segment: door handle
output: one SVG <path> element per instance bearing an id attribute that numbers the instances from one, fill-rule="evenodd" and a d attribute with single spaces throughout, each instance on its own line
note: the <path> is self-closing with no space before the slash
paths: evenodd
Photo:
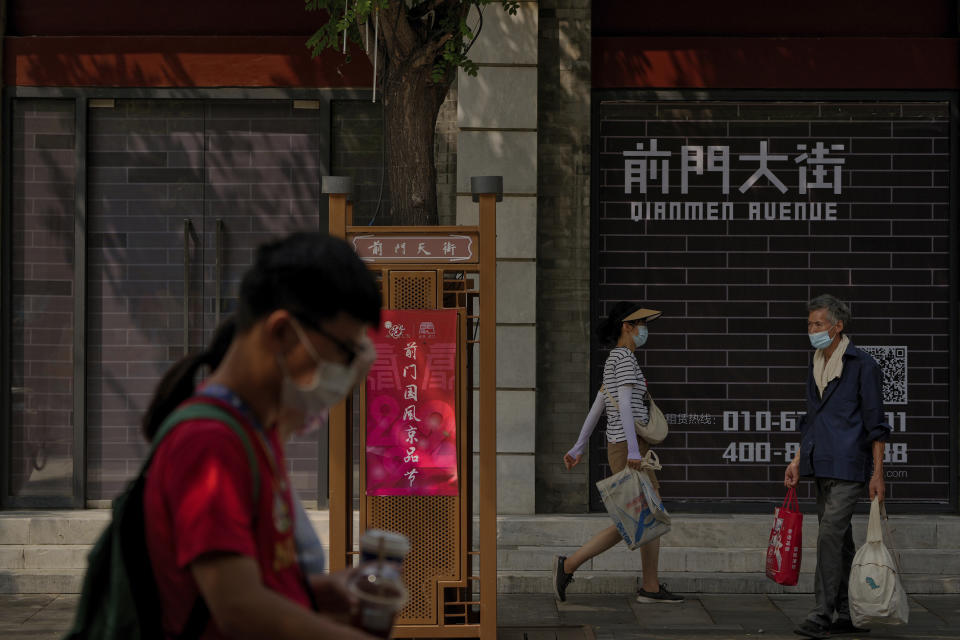
<path id="1" fill-rule="evenodd" d="M 216 244 L 215 249 L 215 327 L 219 327 L 220 323 L 222 292 L 222 270 L 223 262 L 222 258 L 223 244 L 223 218 L 217 218 L 215 225 L 215 240 Z"/>
<path id="2" fill-rule="evenodd" d="M 183 246 L 184 258 L 183 262 L 184 268 L 183 285 L 184 289 L 183 300 L 183 352 L 186 356 L 189 351 L 189 312 L 190 290 L 190 239 L 191 219 L 184 217 L 183 224 Z"/>

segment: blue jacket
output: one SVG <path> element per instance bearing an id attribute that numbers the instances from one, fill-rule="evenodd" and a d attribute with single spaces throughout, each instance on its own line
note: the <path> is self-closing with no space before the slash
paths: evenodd
<path id="1" fill-rule="evenodd" d="M 873 468 L 872 442 L 887 440 L 892 429 L 885 421 L 881 392 L 882 371 L 873 357 L 857 348 L 851 342 L 843 355 L 843 366 L 841 377 L 833 380 L 825 387 L 822 400 L 814 379 L 812 362 L 809 371 L 807 386 L 807 413 L 801 426 L 800 475 L 860 482 L 868 482 Z"/>

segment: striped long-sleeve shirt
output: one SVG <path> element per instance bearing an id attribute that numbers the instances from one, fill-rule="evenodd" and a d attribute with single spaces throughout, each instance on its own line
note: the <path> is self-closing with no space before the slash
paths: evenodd
<path id="1" fill-rule="evenodd" d="M 623 347 L 618 347 L 611 350 L 605 363 L 603 375 L 603 385 L 613 400 L 617 400 L 618 389 L 625 385 L 632 385 L 631 404 L 634 419 L 646 423 L 649 415 L 648 408 L 644 401 L 647 390 L 647 384 L 634 354 L 630 349 Z M 607 442 L 612 443 L 627 441 L 619 409 L 611 403 L 604 393 L 604 398 L 607 420 Z"/>

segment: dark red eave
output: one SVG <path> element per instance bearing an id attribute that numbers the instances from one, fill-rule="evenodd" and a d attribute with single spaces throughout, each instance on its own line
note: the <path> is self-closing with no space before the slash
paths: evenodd
<path id="1" fill-rule="evenodd" d="M 81 37 L 9 37 L 4 39 L 4 85 L 9 86 L 203 87 L 286 87 L 365 88 L 372 85 L 372 67 L 363 50 L 351 45 L 351 63 L 340 52 L 328 51 L 316 59 L 311 58 L 303 36 L 184 36 L 112 37 L 85 36 Z"/>
<path id="2" fill-rule="evenodd" d="M 821 89 L 954 90 L 960 86 L 960 63 L 958 59 L 958 40 L 954 38 L 800 38 L 640 37 L 594 37 L 592 47 L 592 82 L 595 89 L 635 88 L 760 89 Z"/>

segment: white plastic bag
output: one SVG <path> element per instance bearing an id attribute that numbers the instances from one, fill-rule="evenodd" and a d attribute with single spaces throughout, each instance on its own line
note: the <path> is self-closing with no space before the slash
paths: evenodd
<path id="1" fill-rule="evenodd" d="M 628 547 L 633 550 L 670 531 L 670 517 L 663 505 L 646 472 L 633 469 L 628 466 L 619 472 L 598 482 L 597 486 L 607 510 Z M 661 468 L 655 452 L 649 451 L 644 457 L 643 467 L 655 470 Z"/>
<path id="2" fill-rule="evenodd" d="M 881 526 L 881 519 L 886 517 L 885 509 L 876 497 L 871 506 L 866 543 L 859 549 L 854 558 L 849 580 L 849 605 L 852 621 L 856 626 L 865 627 L 877 622 L 889 624 L 904 624 L 908 622 L 909 614 L 909 606 L 906 593 L 899 578 L 899 563 L 884 544 Z"/>

